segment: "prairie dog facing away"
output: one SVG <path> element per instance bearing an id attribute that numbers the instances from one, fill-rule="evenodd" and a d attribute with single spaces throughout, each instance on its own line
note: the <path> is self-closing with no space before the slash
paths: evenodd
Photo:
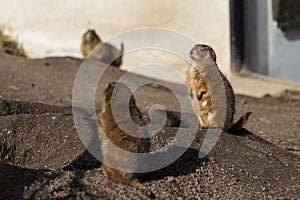
<path id="1" fill-rule="evenodd" d="M 214 51 L 210 46 L 202 44 L 197 44 L 190 52 L 190 56 L 193 64 L 188 69 L 186 75 L 186 82 L 187 88 L 193 100 L 193 107 L 199 119 L 200 124 L 200 128 L 218 127 L 227 132 L 233 132 L 241 130 L 243 126 L 247 121 L 251 113 L 250 111 L 246 113 L 235 123 L 233 122 L 235 110 L 235 96 L 231 85 L 227 79 L 218 68 L 216 61 L 216 55 Z M 212 94 L 214 95 L 213 98 L 219 101 L 225 101 L 225 107 L 212 104 Z M 220 119 L 225 113 L 225 119 L 221 120 Z M 215 72 L 219 73 L 216 77 Z M 220 77 L 221 81 L 217 81 Z"/>
<path id="2" fill-rule="evenodd" d="M 110 63 L 114 66 L 119 67 L 122 63 L 122 55 L 124 50 L 124 46 L 122 42 L 121 45 L 121 50 L 118 50 L 117 48 L 110 44 L 106 43 L 102 43 L 101 39 L 100 38 L 95 31 L 96 30 L 89 29 L 83 34 L 82 38 L 81 47 L 81 51 L 84 58 L 89 58 L 96 59 L 109 64 Z"/>
<path id="3" fill-rule="evenodd" d="M 129 104 L 122 98 L 118 97 L 130 94 L 128 87 L 125 84 L 113 82 L 109 83 L 104 91 L 104 96 L 102 104 L 102 110 L 99 116 L 100 127 L 99 132 L 101 139 L 101 147 L 103 159 L 103 168 L 104 172 L 108 179 L 112 181 L 120 184 L 124 184 L 139 188 L 141 189 L 145 189 L 143 185 L 139 182 L 144 178 L 144 173 L 132 173 L 124 172 L 117 170 L 105 165 L 105 161 L 110 160 L 118 161 L 125 156 L 111 149 L 107 143 L 107 139 L 115 145 L 124 150 L 135 153 L 148 153 L 150 150 L 150 138 L 141 138 L 144 134 L 143 129 L 139 129 L 138 135 L 141 135 L 141 137 L 134 137 L 128 134 L 121 130 L 116 122 L 112 113 L 112 104 L 114 109 L 125 110 L 121 107 L 129 106 L 130 116 L 126 117 L 124 113 L 124 123 L 128 122 L 130 117 L 138 126 L 143 126 L 144 124 L 141 114 L 135 103 L 133 95 L 130 98 Z M 139 160 L 129 161 L 135 166 L 148 164 L 143 161 Z M 117 102 L 112 102 L 112 96 L 117 95 Z"/>

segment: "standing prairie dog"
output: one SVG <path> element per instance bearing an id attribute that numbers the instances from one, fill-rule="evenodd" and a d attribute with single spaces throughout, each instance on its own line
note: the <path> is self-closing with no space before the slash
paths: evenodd
<path id="1" fill-rule="evenodd" d="M 127 98 L 118 98 L 124 96 L 128 96 L 130 93 L 130 91 L 125 84 L 112 82 L 109 83 L 104 91 L 104 98 L 102 104 L 102 110 L 99 117 L 100 127 L 101 144 L 101 148 L 103 156 L 103 167 L 105 175 L 111 180 L 115 182 L 120 184 L 124 184 L 139 188 L 144 189 L 143 185 L 140 182 L 144 175 L 145 174 L 139 173 L 132 173 L 124 172 L 117 170 L 105 165 L 105 161 L 111 160 L 118 161 L 124 156 L 115 151 L 108 146 L 107 141 L 108 140 L 118 147 L 130 152 L 135 153 L 148 153 L 150 150 L 150 138 L 142 138 L 144 135 L 143 129 L 139 129 L 138 135 L 142 137 L 134 137 L 128 134 L 121 130 L 116 122 L 112 113 L 112 104 L 114 109 L 124 110 L 124 106 L 129 106 L 130 116 L 126 116 L 126 113 L 118 113 L 124 116 L 123 122 L 125 123 L 132 119 L 136 124 L 140 126 L 144 126 L 141 114 L 135 103 L 135 100 L 133 96 L 130 97 L 129 105 L 125 100 Z M 134 166 L 141 165 L 145 165 L 146 163 L 139 160 L 131 161 Z M 112 97 L 116 95 L 117 101 L 112 103 Z"/>
<path id="2" fill-rule="evenodd" d="M 101 39 L 100 38 L 96 33 L 94 30 L 90 29 L 86 31 L 82 37 L 81 47 L 81 51 L 84 58 L 89 58 L 96 59 L 109 64 L 111 63 L 114 66 L 119 67 L 122 63 L 122 57 L 124 49 L 124 46 L 122 42 L 121 45 L 121 50 L 119 50 L 110 44 L 106 43 L 102 43 Z"/>
<path id="3" fill-rule="evenodd" d="M 250 111 L 246 113 L 235 123 L 233 122 L 235 110 L 235 96 L 232 87 L 227 79 L 218 68 L 216 61 L 216 55 L 213 49 L 207 45 L 197 44 L 190 52 L 190 56 L 193 64 L 188 68 L 186 76 L 186 83 L 188 91 L 193 99 L 193 106 L 195 111 L 198 116 L 201 128 L 219 127 L 228 132 L 233 132 L 241 130 L 243 126 L 247 121 L 251 113 Z M 223 101 L 224 106 L 222 107 L 217 103 L 213 104 L 212 97 L 218 102 Z"/>

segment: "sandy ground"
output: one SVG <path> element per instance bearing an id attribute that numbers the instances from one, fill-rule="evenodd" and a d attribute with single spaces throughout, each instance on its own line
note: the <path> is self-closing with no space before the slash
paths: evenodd
<path id="1" fill-rule="evenodd" d="M 0 162 L 0 199 L 133 199 L 145 199 L 149 198 L 144 192 L 131 187 L 118 185 L 107 180 L 101 169 L 101 163 L 90 155 L 79 138 L 73 121 L 71 104 L 74 79 L 82 61 L 71 58 L 52 58 L 32 60 L 0 52 Z M 144 183 L 147 189 L 151 190 L 158 199 L 294 199 L 298 199 L 300 195 L 300 94 L 290 91 L 278 97 L 268 96 L 260 99 L 243 96 L 237 96 L 237 116 L 248 111 L 254 112 L 245 129 L 237 135 L 222 133 L 218 143 L 205 159 L 199 159 L 198 155 L 201 144 L 206 133 L 199 130 L 194 141 L 182 157 L 172 164 L 160 170 L 149 173 Z M 179 110 L 178 102 L 169 90 L 156 85 L 148 85 L 136 91 L 137 104 L 145 114 L 153 103 L 162 103 L 169 112 L 169 119 L 163 130 L 151 139 L 151 149 L 159 149 L 174 137 L 178 130 L 178 117 L 174 117 Z M 96 110 L 100 109 L 101 92 L 108 81 L 117 80 L 125 73 L 115 68 L 110 68 L 99 85 L 96 96 Z M 185 89 L 183 85 L 176 85 L 178 91 L 183 93 Z M 134 82 L 142 77 L 134 75 Z M 185 130 L 189 135 L 189 129 Z"/>

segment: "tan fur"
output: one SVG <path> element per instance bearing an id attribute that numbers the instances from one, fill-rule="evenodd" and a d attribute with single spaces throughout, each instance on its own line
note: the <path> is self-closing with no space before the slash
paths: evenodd
<path id="1" fill-rule="evenodd" d="M 216 55 L 213 49 L 206 45 L 197 44 L 190 52 L 192 61 L 192 65 L 188 68 L 186 76 L 186 83 L 188 91 L 193 99 L 192 103 L 195 111 L 199 118 L 200 128 L 218 127 L 222 127 L 223 130 L 228 132 L 241 130 L 251 113 L 246 113 L 239 119 L 237 123 L 233 122 L 235 110 L 235 96 L 232 88 L 228 80 L 219 70 L 216 61 Z M 215 101 L 225 101 L 225 107 L 221 107 L 222 103 L 212 103 L 212 94 Z"/>
<path id="2" fill-rule="evenodd" d="M 100 38 L 96 33 L 94 30 L 89 29 L 82 37 L 81 48 L 82 55 L 86 58 L 90 58 L 99 60 L 109 64 L 110 63 L 114 66 L 119 67 L 122 63 L 122 56 L 124 49 L 123 42 L 121 45 L 121 50 L 119 50 L 113 46 L 107 43 L 102 43 L 101 39 Z"/>
<path id="3" fill-rule="evenodd" d="M 102 111 L 99 116 L 100 128 L 100 133 L 99 133 L 102 137 L 102 142 L 101 147 L 103 155 L 103 168 L 106 175 L 109 179 L 117 183 L 129 185 L 141 188 L 143 184 L 139 184 L 143 177 L 143 173 L 128 173 L 117 170 L 112 168 L 105 165 L 106 160 L 113 155 L 113 159 L 118 160 L 123 156 L 119 154 L 108 148 L 106 143 L 103 139 L 104 135 L 115 145 L 127 151 L 135 153 L 145 153 L 149 152 L 150 148 L 150 138 L 140 138 L 129 135 L 121 130 L 116 123 L 114 118 L 112 114 L 111 101 L 112 95 L 128 95 L 130 91 L 124 84 L 118 83 L 117 86 L 115 82 L 108 84 L 104 92 L 104 97 L 102 105 Z M 113 104 L 114 108 L 122 110 L 122 107 L 129 106 L 130 114 L 132 116 L 129 116 L 137 125 L 142 126 L 144 125 L 139 109 L 136 107 L 135 100 L 133 96 L 131 96 L 129 104 L 119 97 L 117 102 Z M 134 165 L 143 165 L 147 163 L 139 163 L 139 161 L 132 161 Z M 129 118 L 127 118 L 123 112 L 124 118 L 124 123 L 128 122 Z M 145 134 L 141 128 L 139 134 L 140 136 Z"/>

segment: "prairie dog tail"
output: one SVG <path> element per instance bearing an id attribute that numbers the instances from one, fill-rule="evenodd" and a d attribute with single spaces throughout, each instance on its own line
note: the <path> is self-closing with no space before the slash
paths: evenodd
<path id="1" fill-rule="evenodd" d="M 122 55 L 124 51 L 124 43 L 122 41 L 121 46 L 121 48 L 120 51 Z"/>
<path id="2" fill-rule="evenodd" d="M 238 121 L 234 124 L 233 125 L 231 129 L 231 131 L 237 131 L 241 130 L 248 120 L 250 115 L 252 114 L 252 112 L 248 112 L 246 113 L 240 117 Z"/>

